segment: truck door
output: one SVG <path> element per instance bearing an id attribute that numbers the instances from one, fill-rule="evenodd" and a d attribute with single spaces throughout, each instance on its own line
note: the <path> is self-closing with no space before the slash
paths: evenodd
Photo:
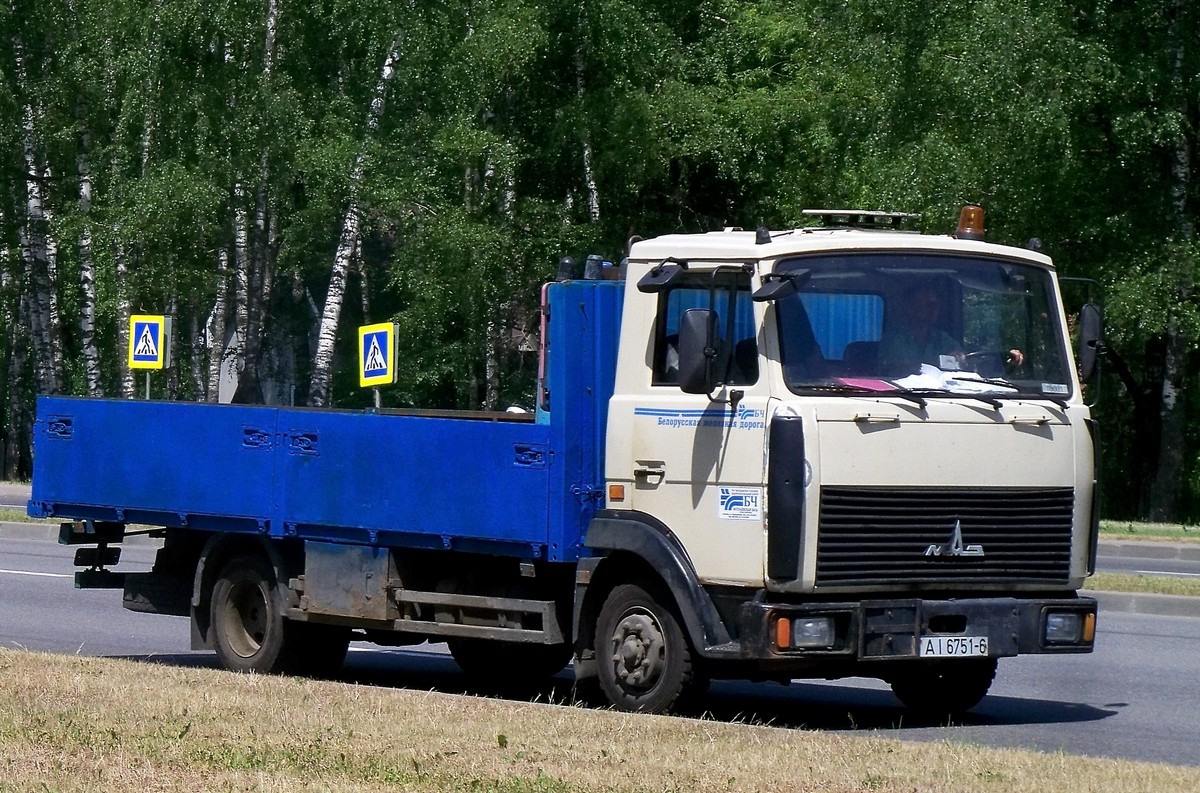
<path id="1" fill-rule="evenodd" d="M 609 408 L 625 411 L 631 435 L 629 442 L 632 489 L 629 506 L 662 522 L 681 540 L 702 581 L 713 583 L 761 583 L 763 578 L 764 448 L 769 392 L 766 376 L 760 376 L 761 324 L 754 314 L 759 307 L 750 300 L 750 278 L 748 272 L 721 272 L 715 281 L 711 272 L 692 271 L 657 294 L 657 308 L 643 389 Z M 725 383 L 710 395 L 685 393 L 679 388 L 678 353 L 680 322 L 686 309 L 714 307 L 722 357 L 728 357 L 728 369 L 718 378 Z M 731 338 L 728 312 L 734 311 Z"/>

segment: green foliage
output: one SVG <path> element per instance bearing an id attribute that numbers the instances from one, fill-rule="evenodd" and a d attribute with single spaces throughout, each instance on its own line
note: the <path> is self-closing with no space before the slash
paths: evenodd
<path id="1" fill-rule="evenodd" d="M 1067 2 L 794 0 L 669 0 L 651 5 L 624 0 L 479 0 L 469 3 L 324 0 L 280 7 L 274 50 L 268 54 L 264 3 L 20 1 L 0 9 L 0 269 L 10 277 L 0 288 L 10 352 L 26 347 L 13 318 L 28 285 L 18 242 L 25 211 L 27 150 L 46 170 L 46 193 L 57 257 L 66 389 L 82 391 L 80 243 L 90 232 L 97 284 L 98 334 L 106 388 L 114 391 L 124 351 L 116 348 L 121 299 L 142 311 L 176 311 L 178 328 L 206 324 L 217 299 L 219 254 L 231 255 L 239 222 L 248 229 L 248 255 L 273 282 L 261 322 L 271 368 L 305 394 L 312 333 L 327 291 L 334 251 L 352 196 L 360 209 L 362 236 L 341 319 L 334 397 L 340 405 L 368 403 L 355 381 L 354 326 L 392 318 L 402 326 L 401 383 L 383 394 L 386 404 L 477 408 L 486 401 L 488 361 L 500 363 L 498 403 L 530 401 L 534 366 L 524 344 L 535 330 L 538 287 L 563 254 L 620 257 L 629 235 L 797 223 L 804 207 L 846 205 L 922 212 L 926 230 L 945 232 L 966 200 L 986 204 L 992 240 L 1019 244 L 1036 235 L 1065 274 L 1093 276 L 1108 286 L 1108 337 L 1127 357 L 1143 396 L 1160 392 L 1165 339 L 1200 360 L 1200 311 L 1196 307 L 1195 166 L 1172 168 L 1182 151 L 1196 151 L 1197 90 L 1198 13 L 1176 0 Z M 1138 431 L 1127 396 L 1108 384 L 1105 395 L 1112 447 L 1148 461 L 1154 452 L 1153 425 Z M 384 60 L 393 45 L 398 55 L 375 130 L 369 123 Z M 1134 513 L 1145 505 L 1146 480 L 1127 498 L 1108 497 L 1115 512 Z M 90 165 L 94 195 L 88 212 L 79 204 L 80 163 Z M 1200 506 L 1200 463 L 1178 474 Z M 1188 436 L 1185 458 L 1200 460 L 1200 439 Z M 1125 472 L 1111 462 L 1105 478 L 1119 484 Z"/>

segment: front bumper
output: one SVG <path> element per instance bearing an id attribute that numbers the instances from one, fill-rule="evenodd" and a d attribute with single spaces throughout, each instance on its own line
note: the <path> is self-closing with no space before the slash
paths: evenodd
<path id="1" fill-rule="evenodd" d="M 963 599 L 904 599 L 802 604 L 746 603 L 741 610 L 741 649 L 745 660 L 765 661 L 842 659 L 866 662 L 915 659 L 921 656 L 920 640 L 941 637 L 986 637 L 986 656 L 995 658 L 1038 653 L 1087 653 L 1093 649 L 1097 605 L 1094 598 L 1084 597 L 1058 599 L 991 597 Z M 825 626 L 801 638 L 801 627 Z"/>

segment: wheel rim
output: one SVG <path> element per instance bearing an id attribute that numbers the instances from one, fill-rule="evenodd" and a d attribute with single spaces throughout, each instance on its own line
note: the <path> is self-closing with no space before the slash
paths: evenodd
<path id="1" fill-rule="evenodd" d="M 627 690 L 645 691 L 653 687 L 661 677 L 666 661 L 666 644 L 662 629 L 652 613 L 644 609 L 631 609 L 624 614 L 617 624 L 610 639 L 612 651 L 611 659 L 617 682 Z"/>
<path id="2" fill-rule="evenodd" d="M 231 587 L 224 606 L 226 631 L 225 636 L 229 648 L 239 657 L 250 658 L 260 650 L 264 641 L 269 621 L 269 610 L 266 590 L 256 582 L 248 581 L 239 581 Z"/>

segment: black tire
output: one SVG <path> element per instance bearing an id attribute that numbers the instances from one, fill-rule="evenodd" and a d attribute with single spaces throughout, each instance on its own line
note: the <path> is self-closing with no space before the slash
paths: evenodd
<path id="1" fill-rule="evenodd" d="M 562 671 L 571 658 L 570 644 L 526 644 L 514 642 L 493 642 L 486 639 L 464 638 L 453 638 L 449 640 L 450 652 L 458 666 L 471 677 L 496 683 L 538 683 Z"/>
<path id="2" fill-rule="evenodd" d="M 300 622 L 285 621 L 284 626 L 286 651 L 283 666 L 284 670 L 292 674 L 317 678 L 331 677 L 339 672 L 347 655 L 351 634 L 350 629 L 338 626 Z"/>
<path id="3" fill-rule="evenodd" d="M 595 649 L 600 687 L 609 703 L 619 710 L 655 713 L 668 713 L 682 698 L 691 693 L 694 679 L 691 651 L 669 599 L 655 590 L 648 590 L 636 585 L 624 584 L 613 589 L 601 609 L 597 620 Z"/>
<path id="4" fill-rule="evenodd" d="M 341 668 L 348 650 L 350 631 L 344 627 L 291 621 L 284 618 L 275 571 L 265 557 L 248 554 L 231 558 L 221 570 L 213 588 L 210 609 L 212 641 L 222 665 L 231 671 L 290 674 L 317 677 L 331 676 Z"/>
<path id="5" fill-rule="evenodd" d="M 934 661 L 912 666 L 889 681 L 894 694 L 909 710 L 922 717 L 943 717 L 961 714 L 977 705 L 986 695 L 994 679 L 997 667 L 997 659 Z"/>
<path id="6" fill-rule="evenodd" d="M 234 671 L 268 673 L 284 671 L 286 639 L 281 605 L 279 601 L 274 570 L 263 557 L 255 555 L 241 555 L 230 559 L 220 571 L 213 589 L 210 608 L 212 641 L 223 667 Z"/>
<path id="7" fill-rule="evenodd" d="M 467 675 L 487 683 L 503 685 L 524 685 L 543 682 L 563 669 L 571 659 L 571 647 L 566 644 L 532 644 L 460 638 L 448 640 L 449 649 L 456 662 Z"/>

